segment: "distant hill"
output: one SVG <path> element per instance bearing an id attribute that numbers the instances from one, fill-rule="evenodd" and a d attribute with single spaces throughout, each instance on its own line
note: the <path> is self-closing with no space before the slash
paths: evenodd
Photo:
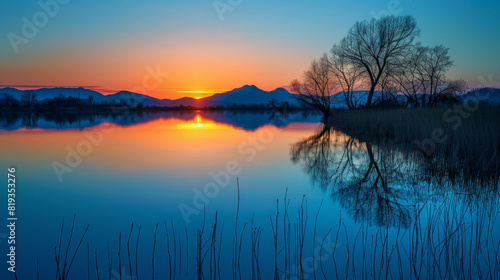
<path id="1" fill-rule="evenodd" d="M 240 88 L 236 88 L 230 91 L 222 93 L 218 93 L 206 98 L 197 99 L 186 97 L 175 100 L 170 100 L 166 99 L 162 100 L 166 106 L 177 106 L 181 105 L 188 106 L 218 106 L 216 105 L 231 106 L 234 104 L 241 105 L 249 105 L 268 104 L 273 98 L 279 102 L 297 103 L 295 96 L 282 87 L 272 91 L 264 91 L 253 85 L 246 85 Z"/>
<path id="2" fill-rule="evenodd" d="M 156 98 L 141 94 L 133 92 L 125 91 L 121 91 L 114 94 L 104 96 L 104 100 L 111 103 L 119 103 L 123 100 L 126 100 L 127 104 L 136 105 L 141 103 L 145 106 L 168 106 L 165 102 Z"/>
<path id="3" fill-rule="evenodd" d="M 486 88 L 482 88 L 474 89 L 467 93 L 461 96 L 461 99 L 463 103 L 470 101 L 469 102 L 476 100 L 480 102 L 481 103 L 488 103 L 494 105 L 500 105 L 500 89 L 498 88 L 484 87 Z"/>
<path id="4" fill-rule="evenodd" d="M 283 88 L 279 88 L 275 90 L 269 92 L 262 90 L 257 87 L 253 85 L 246 85 L 242 87 L 234 89 L 230 91 L 223 93 L 219 93 L 201 100 L 211 103 L 218 103 L 222 105 L 239 104 L 268 104 L 273 98 L 279 102 L 288 102 L 292 103 L 296 102 L 292 94 L 290 94 L 287 90 Z"/>
<path id="5" fill-rule="evenodd" d="M 122 91 L 109 95 L 104 95 L 96 91 L 80 87 L 78 88 L 44 88 L 33 90 L 36 94 L 39 101 L 47 99 L 52 99 L 60 95 L 77 99 L 88 99 L 89 95 L 94 101 L 99 103 L 104 102 L 114 103 L 119 103 L 123 100 L 129 104 L 141 104 L 147 106 L 166 106 L 170 107 L 183 105 L 184 106 L 191 106 L 198 107 L 224 105 L 225 106 L 230 106 L 234 104 L 241 105 L 246 105 L 267 104 L 273 99 L 282 102 L 297 103 L 295 96 L 283 88 L 279 88 L 270 92 L 262 90 L 253 85 L 247 85 L 240 88 L 237 88 L 227 92 L 219 93 L 209 97 L 198 99 L 187 97 L 174 100 L 168 99 L 158 99 L 150 96 L 128 91 Z M 24 91 L 13 88 L 6 87 L 0 89 L 0 97 L 4 94 L 10 94 L 19 101 Z"/>
<path id="6" fill-rule="evenodd" d="M 5 94 L 9 94 L 15 96 L 13 97 L 20 96 L 23 92 L 24 91 L 14 88 L 10 87 L 6 87 L 1 89 L 0 88 L 0 93 L 1 95 Z"/>
<path id="7" fill-rule="evenodd" d="M 128 104 L 133 104 L 143 103 L 144 106 L 163 106 L 160 100 L 149 96 L 127 91 L 122 91 L 109 95 L 103 95 L 102 93 L 81 87 L 77 88 L 70 88 L 56 87 L 54 88 L 44 88 L 33 90 L 37 96 L 37 100 L 41 101 L 47 99 L 52 99 L 60 95 L 61 95 L 67 98 L 72 97 L 76 99 L 87 99 L 90 97 L 96 102 L 107 102 L 112 103 L 113 101 L 119 103 L 122 99 L 126 100 Z M 0 95 L 6 94 L 10 94 L 19 101 L 24 91 L 13 88 L 4 88 L 0 90 Z"/>
<path id="8" fill-rule="evenodd" d="M 37 95 L 38 100 L 52 99 L 60 95 L 77 99 L 82 99 L 86 100 L 90 98 L 97 103 L 107 102 L 108 103 L 118 103 L 125 102 L 129 104 L 148 106 L 171 107 L 183 105 L 184 106 L 202 107 L 209 106 L 221 106 L 230 107 L 234 105 L 255 105 L 262 104 L 267 105 L 273 99 L 279 102 L 288 102 L 291 104 L 298 104 L 295 94 L 292 94 L 283 88 L 278 88 L 272 91 L 264 91 L 253 85 L 247 85 L 222 93 L 218 93 L 205 98 L 197 99 L 186 97 L 174 100 L 168 99 L 159 99 L 146 95 L 128 91 L 122 91 L 108 95 L 104 95 L 99 92 L 81 87 L 77 88 L 65 88 L 61 87 L 51 88 L 44 88 L 33 90 Z M 473 90 L 457 97 L 464 102 L 472 98 L 483 103 L 488 103 L 494 105 L 500 105 L 500 89 L 494 88 L 482 88 Z M 19 100 L 25 91 L 10 87 L 5 88 L 0 88 L 0 98 L 5 94 L 9 94 Z M 332 107 L 337 108 L 348 108 L 342 91 L 333 96 L 334 101 Z M 358 105 L 362 105 L 366 104 L 368 93 L 367 91 L 357 91 L 353 93 L 353 99 Z M 382 92 L 376 91 L 373 98 L 375 104 L 382 99 Z M 396 95 L 398 102 L 404 103 L 406 99 L 403 95 Z"/>

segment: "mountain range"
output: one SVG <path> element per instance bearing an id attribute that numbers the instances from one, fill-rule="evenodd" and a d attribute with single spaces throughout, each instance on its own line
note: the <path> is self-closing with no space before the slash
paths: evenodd
<path id="1" fill-rule="evenodd" d="M 211 96 L 199 99 L 185 97 L 178 99 L 159 99 L 146 95 L 128 91 L 120 91 L 116 93 L 108 95 L 104 95 L 99 92 L 81 87 L 77 88 L 65 88 L 61 87 L 49 88 L 44 88 L 33 90 L 36 94 L 37 100 L 41 101 L 47 99 L 52 99 L 60 95 L 80 99 L 87 99 L 90 97 L 96 102 L 119 102 L 124 99 L 129 104 L 137 104 L 142 103 L 143 106 L 163 106 L 170 107 L 183 105 L 184 106 L 192 106 L 196 107 L 224 105 L 225 106 L 230 106 L 234 104 L 241 105 L 248 105 L 267 104 L 273 99 L 282 102 L 297 103 L 295 95 L 290 93 L 284 88 L 278 88 L 272 91 L 264 91 L 253 85 L 247 85 L 227 92 L 215 94 Z M 10 87 L 0 88 L 0 96 L 4 94 L 9 94 L 19 100 L 25 91 Z"/>
<path id="2" fill-rule="evenodd" d="M 172 107 L 181 105 L 186 106 L 200 107 L 209 106 L 221 106 L 229 107 L 234 104 L 241 105 L 255 105 L 262 104 L 266 105 L 273 99 L 279 102 L 288 102 L 291 104 L 298 104 L 297 95 L 293 94 L 282 88 L 278 88 L 272 91 L 265 91 L 260 89 L 254 85 L 246 85 L 240 88 L 236 88 L 230 91 L 215 94 L 211 96 L 199 99 L 185 97 L 178 99 L 159 99 L 146 95 L 128 91 L 120 91 L 116 93 L 108 95 L 104 95 L 99 92 L 81 87 L 77 88 L 66 88 L 62 87 L 48 88 L 43 88 L 32 90 L 36 93 L 38 101 L 55 98 L 60 95 L 80 99 L 85 99 L 92 98 L 96 103 L 106 102 L 110 103 L 114 102 L 118 103 L 125 99 L 127 104 L 138 104 L 142 103 L 143 106 L 159 106 Z M 464 103 L 468 100 L 474 100 L 495 105 L 500 105 L 500 89 L 494 88 L 482 88 L 472 90 L 465 94 L 458 96 L 460 100 Z M 25 91 L 10 87 L 0 88 L 0 98 L 5 94 L 9 94 L 19 100 Z M 352 95 L 358 104 L 366 104 L 367 91 L 357 91 Z M 347 108 L 343 97 L 343 93 L 337 93 L 334 97 L 334 108 Z M 398 95 L 397 99 L 404 104 L 406 98 L 402 95 Z M 381 92 L 375 92 L 374 96 L 374 100 L 381 97 Z"/>

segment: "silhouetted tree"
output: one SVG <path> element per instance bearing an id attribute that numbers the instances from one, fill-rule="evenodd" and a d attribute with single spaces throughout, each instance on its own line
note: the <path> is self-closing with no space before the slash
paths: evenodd
<path id="1" fill-rule="evenodd" d="M 382 76 L 380 80 L 380 86 L 381 96 L 374 102 L 372 104 L 377 107 L 381 107 L 385 108 L 390 107 L 399 107 L 407 104 L 402 102 L 398 98 L 398 83 L 394 79 L 392 75 L 394 71 L 394 66 L 389 66 L 386 70 Z"/>
<path id="2" fill-rule="evenodd" d="M 61 93 L 59 93 L 54 99 L 55 107 L 59 108 L 59 107 L 63 106 L 63 105 L 65 101 L 65 96 Z"/>
<path id="3" fill-rule="evenodd" d="M 273 110 L 273 112 L 278 112 L 281 114 L 286 114 L 287 116 L 287 112 L 286 111 L 289 106 L 289 102 L 280 102 L 273 98 L 273 99 L 270 100 L 268 104 L 269 104 L 269 108 Z"/>
<path id="4" fill-rule="evenodd" d="M 3 98 L 2 98 L 1 102 L 4 106 L 6 108 L 13 108 L 18 106 L 19 104 L 18 100 L 14 98 L 11 94 L 4 94 Z"/>
<path id="5" fill-rule="evenodd" d="M 94 104 L 94 99 L 90 94 L 88 97 L 88 102 L 89 106 L 93 106 Z"/>
<path id="6" fill-rule="evenodd" d="M 442 102 L 459 93 L 463 93 L 466 88 L 466 84 L 464 80 L 449 81 L 446 77 L 447 72 L 453 64 L 453 62 L 448 54 L 449 49 L 441 45 L 433 47 L 424 47 L 417 44 L 408 56 L 404 59 L 402 64 L 397 66 L 390 76 L 397 82 L 400 91 L 405 95 L 408 101 L 413 107 L 428 106 L 435 106 Z"/>
<path id="7" fill-rule="evenodd" d="M 26 107 L 30 108 L 36 105 L 37 101 L 36 97 L 37 97 L 36 93 L 35 92 L 30 90 L 25 90 L 21 97 L 21 101 L 22 105 L 26 106 Z"/>
<path id="8" fill-rule="evenodd" d="M 64 102 L 64 106 L 69 107 L 77 107 L 78 105 L 79 104 L 77 99 L 71 96 L 70 96 L 66 98 Z"/>
<path id="9" fill-rule="evenodd" d="M 416 37 L 419 33 L 415 19 L 411 16 L 388 16 L 378 19 L 373 19 L 370 21 L 357 22 L 349 31 L 347 36 L 342 39 L 340 43 L 333 46 L 332 51 L 333 54 L 346 60 L 354 67 L 362 69 L 364 78 L 368 79 L 370 84 L 370 88 L 365 106 L 369 108 L 372 104 L 373 96 L 376 88 L 380 85 L 381 79 L 386 71 L 393 66 L 403 63 L 403 59 L 410 51 Z"/>
<path id="10" fill-rule="evenodd" d="M 340 90 L 342 93 L 342 98 L 349 109 L 356 109 L 360 107 L 360 97 L 355 95 L 356 91 L 362 84 L 362 76 L 364 73 L 363 69 L 354 65 L 344 56 L 340 56 L 338 51 L 336 51 L 334 47 L 330 53 L 331 54 L 330 59 L 333 74 L 337 78 Z"/>
<path id="11" fill-rule="evenodd" d="M 338 88 L 338 82 L 331 70 L 331 66 L 326 54 L 322 58 L 313 60 L 308 70 L 304 72 L 302 80 L 293 80 L 291 84 L 292 91 L 297 94 L 297 98 L 300 103 L 306 106 L 317 110 L 321 113 L 324 120 L 328 119 L 331 113 L 331 108 L 334 94 L 335 94 Z"/>

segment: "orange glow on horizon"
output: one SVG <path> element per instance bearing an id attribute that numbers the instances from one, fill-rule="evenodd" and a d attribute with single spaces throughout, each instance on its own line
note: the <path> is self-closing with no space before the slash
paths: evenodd
<path id="1" fill-rule="evenodd" d="M 177 99 L 185 97 L 206 97 L 251 84 L 268 91 L 287 85 L 295 78 L 299 77 L 310 62 L 311 56 L 304 53 L 302 49 L 278 44 L 271 48 L 261 48 L 269 42 L 258 40 L 251 40 L 239 33 L 220 33 L 216 39 L 200 31 L 194 31 L 186 34 L 166 38 L 156 38 L 148 41 L 138 40 L 125 44 L 119 40 L 110 39 L 105 48 L 96 48 L 83 45 L 67 48 L 57 48 L 42 50 L 33 54 L 24 51 L 22 56 L 7 59 L 0 69 L 1 79 L 13 85 L 48 85 L 56 87 L 85 86 L 99 87 L 96 91 L 106 90 L 105 94 L 112 94 L 120 90 L 138 92 L 137 88 L 143 89 L 143 94 L 160 99 Z M 109 53 L 108 49 L 113 49 L 113 56 Z M 198 44 L 201 39 L 205 44 Z M 16 65 L 9 68 L 5 65 Z M 166 47 L 169 51 L 165 52 Z"/>
<path id="2" fill-rule="evenodd" d="M 193 93 L 210 94 L 214 94 L 224 92 L 227 90 L 178 90 L 175 92 L 180 93 Z"/>
<path id="3" fill-rule="evenodd" d="M 191 97 L 198 100 L 202 98 L 208 97 L 218 93 L 220 93 L 228 91 L 229 90 L 221 89 L 205 89 L 201 90 L 176 90 L 176 93 L 182 95 L 186 97 Z"/>

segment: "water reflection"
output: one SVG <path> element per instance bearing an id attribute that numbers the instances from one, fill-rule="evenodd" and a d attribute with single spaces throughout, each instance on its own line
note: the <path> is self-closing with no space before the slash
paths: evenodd
<path id="1" fill-rule="evenodd" d="M 382 140 L 374 142 L 354 137 L 326 126 L 319 132 L 294 144 L 291 149 L 291 161 L 295 164 L 301 165 L 304 171 L 311 179 L 313 184 L 330 193 L 332 199 L 341 205 L 355 221 L 365 221 L 378 226 L 386 225 L 407 227 L 411 221 L 411 214 L 417 204 L 430 200 L 434 201 L 447 199 L 468 200 L 478 207 L 484 199 L 496 197 L 499 184 L 499 173 L 485 172 L 474 166 L 463 166 L 468 162 L 460 159 L 450 159 L 437 153 L 433 158 L 425 158 L 419 151 L 412 147 L 406 147 Z M 498 165 L 500 159 L 493 155 L 489 160 L 491 165 Z M 468 172 L 455 172 L 463 168 Z"/>
<path id="2" fill-rule="evenodd" d="M 468 167 L 460 156 L 456 159 L 438 154 L 433 158 L 426 158 L 414 148 L 366 138 L 329 128 L 315 132 L 318 126 L 313 116 L 302 112 L 283 113 L 259 112 L 204 112 L 188 111 L 123 115 L 78 114 L 53 116 L 34 115 L 2 115 L 2 124 L 11 123 L 10 129 L 24 128 L 0 133 L 3 163 L 18 168 L 20 179 L 17 194 L 23 200 L 18 212 L 23 222 L 18 232 L 21 279 L 35 278 L 38 255 L 41 275 L 56 275 L 53 246 L 59 244 L 61 219 L 78 215 L 74 240 L 80 237 L 87 224 L 92 224 L 75 262 L 74 279 L 88 279 L 88 245 L 90 249 L 91 274 L 97 274 L 97 263 L 102 274 L 118 275 L 120 248 L 123 257 L 127 255 L 126 240 L 131 231 L 134 244 L 141 228 L 139 246 L 131 249 L 139 263 L 140 279 L 152 279 L 153 273 L 160 279 L 167 279 L 173 269 L 177 279 L 193 279 L 213 277 L 213 270 L 221 273 L 220 279 L 232 279 L 235 272 L 248 279 L 261 273 L 266 280 L 279 272 L 279 279 L 313 279 L 325 273 L 327 279 L 353 278 L 355 272 L 362 278 L 387 278 L 387 274 L 411 272 L 410 279 L 471 278 L 498 270 L 497 254 L 500 243 L 497 239 L 499 206 L 497 202 L 481 203 L 495 195 L 499 176 L 476 167 L 463 176 L 452 162 Z M 66 164 L 69 149 L 76 150 L 89 133 L 95 136 L 98 130 L 105 131 L 101 140 L 72 172 L 64 174 L 64 182 L 59 182 L 51 165 L 55 161 Z M 235 160 L 243 171 L 230 179 L 229 185 L 208 199 L 203 188 Z M 192 205 L 203 207 L 186 222 L 179 209 L 180 204 Z M 273 142 L 250 144 L 266 133 L 272 134 Z M 202 259 L 203 271 L 197 271 L 199 249 L 207 257 Z M 235 254 L 237 247 L 243 257 L 236 267 Z M 211 256 L 216 247 L 222 266 Z M 158 231 L 158 243 L 154 243 L 156 224 L 160 224 Z M 316 271 L 309 268 L 313 257 L 316 263 Z M 491 158 L 491 166 L 498 166 L 497 159 Z M 108 241 L 112 263 L 108 263 Z M 123 258 L 126 272 L 130 262 Z M 461 277 L 462 269 L 468 273 L 469 277 Z M 155 272 L 150 265 L 156 257 Z M 458 244 L 467 244 L 457 253 Z M 52 126 L 57 129 L 32 129 Z M 311 179 L 318 188 L 310 187 Z M 345 217 L 345 208 L 352 218 Z M 443 271 L 443 275 L 435 274 L 438 269 Z M 166 237 L 167 226 L 171 236 Z M 182 263 L 182 271 L 176 264 Z"/>
<path id="3" fill-rule="evenodd" d="M 217 180 L 227 180 L 221 174 L 227 167 L 229 162 L 237 162 L 242 170 L 238 175 L 241 183 L 241 220 L 248 224 L 243 235 L 245 242 L 242 246 L 242 274 L 249 271 L 244 255 L 249 247 L 246 241 L 256 204 L 262 203 L 255 217 L 255 224 L 267 225 L 270 212 L 274 211 L 274 199 L 283 196 L 285 184 L 298 192 L 288 196 L 295 201 L 304 194 L 309 195 L 308 179 L 294 168 L 288 158 L 289 144 L 314 131 L 318 125 L 313 114 L 300 112 L 282 113 L 262 112 L 205 112 L 188 111 L 138 114 L 76 114 L 66 113 L 45 115 L 41 113 L 23 114 L 2 114 L 1 127 L 8 130 L 0 132 L 2 163 L 5 167 L 16 166 L 21 178 L 17 194 L 23 201 L 24 207 L 19 207 L 19 214 L 23 221 L 23 227 L 18 230 L 21 279 L 35 278 L 36 270 L 31 268 L 39 255 L 41 274 L 54 275 L 56 270 L 53 255 L 53 246 L 59 244 L 61 218 L 78 216 L 74 239 L 79 238 L 84 231 L 78 226 L 92 224 L 74 263 L 75 279 L 86 279 L 87 267 L 84 244 L 90 243 L 91 259 L 97 247 L 100 271 L 108 272 L 107 249 L 108 240 L 113 260 L 112 269 L 119 267 L 116 254 L 121 231 L 125 240 L 134 221 L 134 244 L 138 228 L 142 226 L 138 252 L 141 278 L 152 279 L 151 262 L 155 224 L 160 223 L 158 233 L 156 277 L 165 279 L 170 267 L 160 265 L 168 262 L 164 221 L 167 220 L 169 229 L 176 227 L 176 248 L 181 249 L 179 232 L 182 238 L 182 252 L 186 259 L 182 268 L 189 268 L 189 280 L 196 274 L 196 240 L 194 235 L 205 221 L 204 211 L 191 215 L 187 223 L 179 209 L 180 204 L 194 205 L 207 183 L 217 182 L 212 174 L 217 174 Z M 230 176 L 227 188 L 221 188 L 217 196 L 205 197 L 207 229 L 203 241 L 211 236 L 207 225 L 218 211 L 220 220 L 217 235 L 224 233 L 224 239 L 229 240 L 236 204 L 236 176 Z M 221 259 L 226 263 L 231 262 L 231 242 L 224 241 Z M 54 162 L 71 168 L 69 172 L 55 173 Z M 83 143 L 92 143 L 91 151 L 77 155 Z M 229 279 L 230 270 L 222 266 L 222 279 Z M 262 136 L 272 135 L 272 141 L 261 142 Z M 207 275 L 209 261 L 207 256 L 205 270 Z M 70 220 L 64 225 L 68 232 Z M 185 269 L 180 278 L 186 279 Z M 281 176 L 276 176 L 276 170 L 280 171 Z M 270 263 L 266 257 L 262 263 Z M 270 268 L 262 267 L 263 273 Z M 271 231 L 266 227 L 265 235 Z M 63 243 L 68 242 L 65 234 Z M 38 232 L 34 239 L 32 232 Z"/>
<path id="4" fill-rule="evenodd" d="M 208 120 L 212 122 L 229 125 L 236 128 L 252 131 L 269 124 L 279 127 L 285 127 L 291 122 L 299 120 L 302 122 L 318 122 L 319 118 L 317 114 L 309 111 L 227 111 L 223 112 L 209 111 L 193 111 L 176 111 L 156 112 L 152 111 L 116 112 L 56 112 L 44 111 L 22 112 L 0 112 L 0 130 L 6 130 L 33 129 L 37 128 L 42 129 L 56 129 L 60 130 L 77 129 L 83 129 L 100 125 L 104 123 L 111 123 L 124 126 L 136 125 L 162 119 L 171 119 L 188 120 L 192 121 L 189 125 L 200 127 L 207 125 L 200 122 L 201 119 Z"/>

